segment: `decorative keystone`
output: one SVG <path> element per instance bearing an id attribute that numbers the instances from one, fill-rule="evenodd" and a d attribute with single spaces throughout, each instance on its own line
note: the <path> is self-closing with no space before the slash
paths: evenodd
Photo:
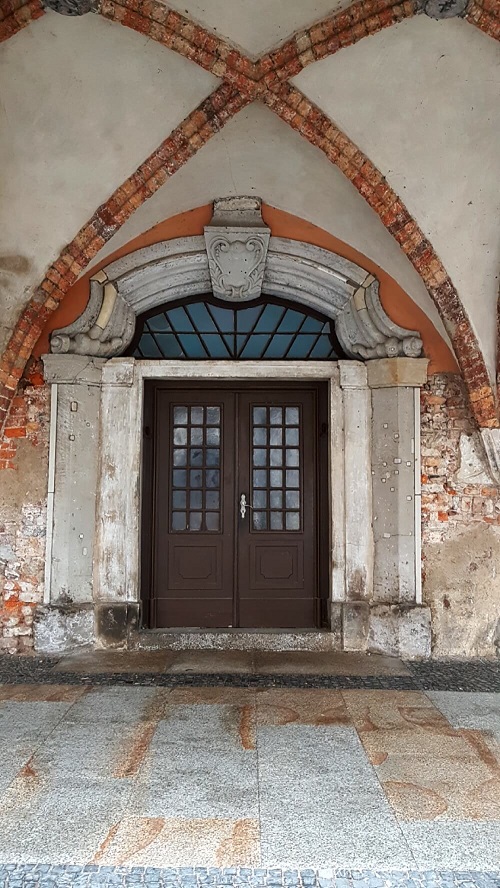
<path id="1" fill-rule="evenodd" d="M 427 0 L 423 4 L 423 10 L 426 15 L 436 20 L 462 16 L 465 14 L 469 0 Z"/>
<path id="2" fill-rule="evenodd" d="M 258 298 L 261 293 L 270 235 L 270 230 L 264 224 L 261 214 L 261 200 L 252 198 L 243 197 L 217 200 L 214 204 L 214 214 L 210 225 L 205 227 L 205 241 L 213 293 L 217 298 L 233 301 L 248 300 Z"/>
<path id="3" fill-rule="evenodd" d="M 93 0 L 45 0 L 44 7 L 66 16 L 82 16 L 94 10 L 94 4 Z"/>

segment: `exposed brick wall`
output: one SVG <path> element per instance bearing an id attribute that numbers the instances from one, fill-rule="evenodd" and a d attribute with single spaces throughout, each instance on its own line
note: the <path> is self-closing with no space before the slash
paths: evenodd
<path id="1" fill-rule="evenodd" d="M 457 473 L 460 467 L 460 438 L 462 434 L 474 435 L 475 425 L 468 406 L 465 388 L 462 379 L 457 374 L 437 374 L 431 378 L 421 392 L 422 515 L 423 541 L 438 541 L 448 531 L 445 525 L 459 525 L 463 523 L 478 522 L 500 525 L 500 489 L 492 483 L 460 483 L 457 479 Z"/>
<path id="2" fill-rule="evenodd" d="M 46 505 L 49 419 L 49 387 L 43 384 L 39 368 L 35 368 L 24 381 L 23 389 L 14 400 L 13 405 L 0 447 L 2 472 L 0 529 L 0 651 L 20 652 L 32 646 L 32 622 L 34 607 L 43 600 L 43 589 L 46 523 Z"/>
<path id="3" fill-rule="evenodd" d="M 500 490 L 487 475 L 487 468 L 473 420 L 469 410 L 463 381 L 457 374 L 439 374 L 432 377 L 421 392 L 422 515 L 423 592 L 425 603 L 431 607 L 432 615 L 433 649 L 435 656 L 500 656 L 500 613 L 498 607 L 498 577 L 500 573 Z M 477 448 L 468 474 L 461 465 L 460 436 L 466 436 Z"/>

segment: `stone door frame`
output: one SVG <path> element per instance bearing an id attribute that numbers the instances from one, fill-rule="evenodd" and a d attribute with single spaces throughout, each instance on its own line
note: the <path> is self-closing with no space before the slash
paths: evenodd
<path id="1" fill-rule="evenodd" d="M 37 615 L 37 649 L 60 649 L 93 640 L 100 646 L 126 646 L 132 643 L 140 612 L 140 537 L 144 380 L 270 380 L 326 380 L 329 388 L 330 578 L 330 627 L 332 647 L 347 650 L 376 650 L 408 656 L 427 656 L 430 652 L 430 619 L 428 609 L 422 607 L 420 576 L 420 516 L 419 389 L 426 379 L 427 360 L 411 358 L 385 358 L 364 363 L 357 361 L 320 362 L 148 361 L 131 358 L 91 359 L 76 355 L 53 355 L 44 357 L 46 380 L 51 382 L 56 414 L 51 429 L 54 472 L 51 498 L 53 519 L 47 542 L 48 568 L 45 608 Z"/>

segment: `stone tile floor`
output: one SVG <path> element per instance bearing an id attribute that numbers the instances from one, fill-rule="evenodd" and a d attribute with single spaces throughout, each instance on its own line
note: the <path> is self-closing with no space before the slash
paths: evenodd
<path id="1" fill-rule="evenodd" d="M 250 668 L 244 657 L 150 652 L 146 655 L 86 654 L 49 662 L 34 658 L 0 658 L 0 888 L 142 884 L 178 888 L 244 884 L 277 888 L 345 888 L 352 886 L 500 886 L 500 693 L 493 691 L 495 664 L 472 664 L 472 679 L 464 664 L 436 665 L 467 686 L 488 686 L 487 691 L 442 690 L 443 672 L 434 691 L 422 690 L 414 665 L 387 658 L 308 655 L 297 658 L 295 670 L 285 671 L 293 656 L 254 655 Z M 214 678 L 255 676 L 258 667 L 266 681 L 254 687 L 218 686 Z M 396 682 L 396 688 L 353 688 L 349 680 L 358 677 Z M 274 677 L 316 679 L 318 687 L 274 686 Z M 140 679 L 152 675 L 154 664 L 158 674 L 178 677 L 171 686 L 151 686 Z M 340 680 L 341 688 L 320 686 L 324 676 Z M 412 679 L 410 689 L 397 687 L 401 678 Z M 193 675 L 200 685 L 189 685 Z"/>

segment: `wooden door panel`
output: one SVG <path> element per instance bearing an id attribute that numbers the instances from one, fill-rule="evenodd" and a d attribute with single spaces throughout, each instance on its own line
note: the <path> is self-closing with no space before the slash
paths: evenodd
<path id="1" fill-rule="evenodd" d="M 154 619 L 156 627 L 230 627 L 234 625 L 234 449 L 235 395 L 229 392 L 158 389 L 157 393 L 156 476 L 155 507 L 155 548 L 153 577 Z"/>
<path id="2" fill-rule="evenodd" d="M 250 391 L 239 395 L 238 491 L 245 496 L 249 506 L 245 515 L 240 517 L 238 528 L 238 558 L 239 622 L 240 626 L 312 628 L 317 625 L 318 597 L 317 573 L 316 430 L 316 391 L 293 390 Z"/>
<path id="3" fill-rule="evenodd" d="M 168 588 L 174 590 L 197 590 L 200 596 L 212 596 L 215 590 L 223 596 L 223 544 L 220 540 L 213 543 L 194 544 L 183 536 L 178 540 L 169 540 L 167 565 L 168 575 Z"/>
<path id="4" fill-rule="evenodd" d="M 289 546 L 283 543 L 267 542 L 263 544 L 252 541 L 249 546 L 250 579 L 249 588 L 242 588 L 240 598 L 248 597 L 250 588 L 257 597 L 267 596 L 271 589 L 274 595 L 279 595 L 280 590 L 295 590 L 299 592 L 304 590 L 303 548 L 302 540 Z"/>

